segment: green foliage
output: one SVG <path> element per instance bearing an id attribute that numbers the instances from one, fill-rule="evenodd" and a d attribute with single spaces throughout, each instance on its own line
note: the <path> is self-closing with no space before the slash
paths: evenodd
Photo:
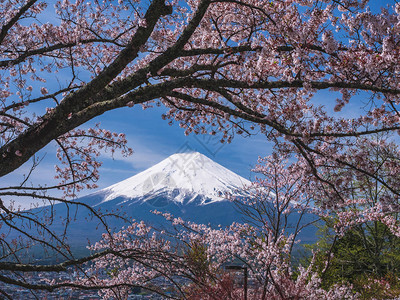
<path id="1" fill-rule="evenodd" d="M 385 225 L 377 221 L 364 223 L 354 227 L 346 232 L 343 236 L 337 236 L 333 229 L 335 220 L 325 220 L 325 224 L 319 230 L 319 239 L 317 243 L 313 245 L 306 245 L 305 248 L 313 250 L 316 254 L 316 267 L 322 279 L 322 286 L 327 289 L 338 283 L 352 283 L 355 292 L 359 293 L 362 299 L 384 299 L 396 297 L 400 296 L 400 285 L 397 280 L 400 276 L 400 238 L 393 235 Z"/>
<path id="2" fill-rule="evenodd" d="M 106 273 L 110 278 L 113 278 L 117 276 L 119 272 L 119 268 L 118 267 L 114 267 L 114 268 L 107 270 Z"/>
<path id="3" fill-rule="evenodd" d="M 207 254 L 207 246 L 202 243 L 194 240 L 186 250 L 185 254 L 185 258 L 190 269 L 194 273 L 195 277 L 202 278 L 209 273 L 210 262 L 209 262 Z"/>

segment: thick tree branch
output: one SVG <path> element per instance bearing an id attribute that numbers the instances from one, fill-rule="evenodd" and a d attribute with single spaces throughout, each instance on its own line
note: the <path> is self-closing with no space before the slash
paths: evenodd
<path id="1" fill-rule="evenodd" d="M 30 9 L 37 1 L 38 0 L 30 0 L 24 5 L 23 5 L 15 15 L 9 22 L 2 26 L 2 28 L 0 32 L 0 45 L 2 44 L 4 40 L 7 35 L 8 31 L 12 28 L 12 26 L 16 24 L 24 13 Z"/>
<path id="2" fill-rule="evenodd" d="M 7 146 L 0 149 L 0 164 L 3 168 L 0 172 L 0 176 L 7 174 L 14 170 L 24 163 L 35 153 L 46 145 L 52 140 L 87 121 L 88 119 L 82 120 L 74 119 L 74 122 L 67 119 L 70 114 L 76 113 L 95 102 L 95 96 L 123 70 L 130 62 L 136 58 L 140 48 L 149 38 L 156 24 L 160 17 L 171 12 L 171 8 L 165 5 L 162 0 L 154 0 L 147 11 L 145 17 L 147 23 L 147 27 L 139 27 L 137 31 L 126 48 L 122 50 L 115 60 L 111 64 L 89 83 L 75 92 L 70 94 L 50 113 L 43 116 L 43 121 L 31 127 L 14 140 L 10 142 Z"/>

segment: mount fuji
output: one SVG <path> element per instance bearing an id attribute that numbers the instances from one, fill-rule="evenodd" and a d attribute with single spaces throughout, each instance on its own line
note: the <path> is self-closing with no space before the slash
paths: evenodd
<path id="1" fill-rule="evenodd" d="M 157 210 L 163 212 L 168 212 L 177 217 L 190 221 L 214 225 L 228 225 L 235 221 L 240 221 L 241 217 L 237 211 L 234 204 L 227 199 L 228 194 L 234 196 L 245 196 L 244 188 L 250 185 L 250 181 L 222 166 L 199 152 L 174 154 L 148 169 L 120 182 L 77 200 L 103 212 L 119 210 L 128 219 L 142 220 L 155 226 L 165 225 L 160 216 L 154 215 L 152 211 Z M 115 220 L 110 220 L 112 227 L 117 228 L 123 224 Z M 83 218 L 76 216 L 77 222 Z"/>
<path id="2" fill-rule="evenodd" d="M 188 153 L 180 153 L 172 155 L 150 168 L 132 177 L 99 191 L 96 195 L 103 196 L 102 201 L 95 205 L 100 205 L 118 198 L 126 199 L 120 203 L 128 202 L 128 205 L 139 202 L 141 203 L 146 202 L 154 203 L 156 199 L 162 198 L 167 201 L 182 205 L 193 203 L 197 205 L 206 205 L 227 200 L 225 196 L 229 193 L 235 195 L 241 195 L 243 188 L 250 185 L 250 181 L 234 173 L 228 169 L 220 165 L 199 152 L 192 152 Z"/>

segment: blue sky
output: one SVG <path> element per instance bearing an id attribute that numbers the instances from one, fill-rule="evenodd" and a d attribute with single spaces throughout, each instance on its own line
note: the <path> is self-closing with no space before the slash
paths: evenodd
<path id="1" fill-rule="evenodd" d="M 125 108 L 111 112 L 98 118 L 103 127 L 116 131 L 121 131 L 127 134 L 129 145 L 135 151 L 131 157 L 123 158 L 118 155 L 112 160 L 109 155 L 104 161 L 104 165 L 101 173 L 102 177 L 99 182 L 99 186 L 105 186 L 119 181 L 151 166 L 165 158 L 177 152 L 194 151 L 200 152 L 217 162 L 246 178 L 250 178 L 250 171 L 257 161 L 258 156 L 264 156 L 270 154 L 272 145 L 261 135 L 252 136 L 247 138 L 236 136 L 230 144 L 220 144 L 218 136 L 214 137 L 206 135 L 193 135 L 185 136 L 184 131 L 178 124 L 168 125 L 167 121 L 160 119 L 164 108 L 152 108 L 144 110 L 140 106 L 132 108 Z"/>
<path id="2" fill-rule="evenodd" d="M 258 135 L 245 138 L 237 135 L 231 144 L 222 144 L 217 141 L 218 137 L 214 139 L 207 136 L 184 135 L 184 131 L 177 123 L 170 127 L 167 121 L 161 120 L 161 115 L 166 109 L 161 107 L 144 110 L 139 106 L 131 108 L 124 108 L 109 112 L 93 120 L 83 127 L 88 127 L 100 121 L 101 127 L 126 134 L 129 142 L 129 146 L 134 149 L 134 154 L 126 159 L 117 154 L 113 159 L 109 154 L 104 154 L 101 160 L 105 163 L 100 170 L 99 188 L 103 188 L 134 175 L 140 172 L 177 152 L 190 151 L 199 151 L 219 163 L 246 178 L 251 178 L 251 168 L 256 164 L 258 156 L 265 156 L 271 153 L 272 145 L 262 135 Z M 45 157 L 32 178 L 33 183 L 44 182 L 51 183 L 54 173 L 55 144 L 51 144 L 40 152 L 40 156 Z M 3 185 L 14 185 L 21 180 L 31 164 L 28 163 L 11 175 L 2 178 Z M 335 104 L 336 95 L 326 91 L 317 94 L 315 101 L 331 110 Z M 363 98 L 362 94 L 355 103 L 348 106 L 340 114 L 348 117 L 357 115 Z M 389 3 L 393 4 L 394 0 L 381 1 L 375 0 L 370 2 L 372 10 Z M 86 190 L 81 195 L 93 192 Z"/>

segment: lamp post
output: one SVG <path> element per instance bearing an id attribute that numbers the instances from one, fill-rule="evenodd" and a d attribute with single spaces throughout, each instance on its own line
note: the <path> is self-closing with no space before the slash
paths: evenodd
<path id="1" fill-rule="evenodd" d="M 247 288 L 248 278 L 248 270 L 247 266 L 229 265 L 224 267 L 226 268 L 224 269 L 229 270 L 243 270 L 244 274 L 244 280 L 243 284 L 244 292 L 244 300 L 247 300 L 247 294 L 248 286 Z"/>

